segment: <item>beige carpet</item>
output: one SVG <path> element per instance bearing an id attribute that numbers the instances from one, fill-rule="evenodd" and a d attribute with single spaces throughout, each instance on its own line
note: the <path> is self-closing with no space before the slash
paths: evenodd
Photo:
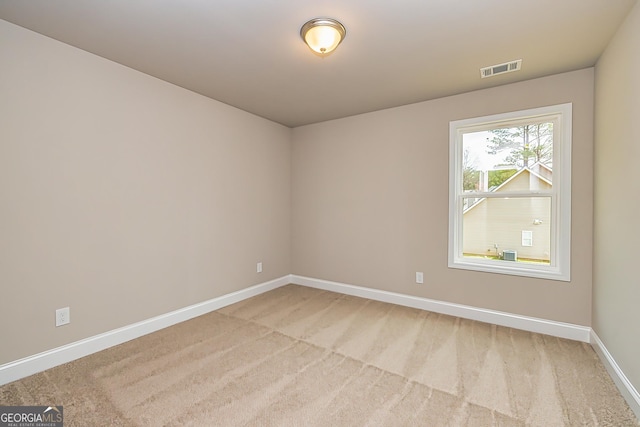
<path id="1" fill-rule="evenodd" d="M 161 426 L 405 426 L 635 426 L 639 425 L 590 345 L 319 290 L 289 285 L 175 326 L 1 387 L 0 400 L 1 405 L 64 405 L 65 426 Z"/>

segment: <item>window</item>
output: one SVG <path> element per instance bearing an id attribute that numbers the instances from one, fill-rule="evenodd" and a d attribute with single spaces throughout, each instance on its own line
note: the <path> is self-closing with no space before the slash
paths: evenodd
<path id="1" fill-rule="evenodd" d="M 571 138 L 572 104 L 564 104 L 490 116 L 454 121 L 450 123 L 449 267 L 569 281 L 570 277 L 571 185 Z"/>

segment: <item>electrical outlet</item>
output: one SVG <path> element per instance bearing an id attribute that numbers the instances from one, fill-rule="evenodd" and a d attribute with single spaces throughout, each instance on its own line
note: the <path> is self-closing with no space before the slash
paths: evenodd
<path id="1" fill-rule="evenodd" d="M 263 268 L 262 263 L 263 262 L 259 262 L 257 263 L 257 267 L 256 269 L 257 273 L 262 273 Z"/>
<path id="2" fill-rule="evenodd" d="M 416 272 L 416 283 L 419 284 L 423 284 L 424 282 L 424 276 L 423 272 Z"/>
<path id="3" fill-rule="evenodd" d="M 70 310 L 69 306 L 64 308 L 58 309 L 56 311 L 56 327 L 64 325 L 70 323 Z"/>

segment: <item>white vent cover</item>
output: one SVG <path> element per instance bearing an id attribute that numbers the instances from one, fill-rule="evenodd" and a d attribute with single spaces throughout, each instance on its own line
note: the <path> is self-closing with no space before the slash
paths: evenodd
<path id="1" fill-rule="evenodd" d="M 500 64 L 482 68 L 480 70 L 481 78 L 485 78 L 501 74 L 517 71 L 521 69 L 522 60 L 521 59 L 517 60 L 504 63 Z"/>

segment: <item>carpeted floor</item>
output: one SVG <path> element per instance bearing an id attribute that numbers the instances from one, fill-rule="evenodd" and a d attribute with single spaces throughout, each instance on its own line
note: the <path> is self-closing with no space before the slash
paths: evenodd
<path id="1" fill-rule="evenodd" d="M 590 345 L 294 285 L 289 285 L 220 310 L 10 384 L 0 387 L 0 405 L 64 405 L 65 426 L 245 426 L 583 426 L 635 426 L 639 425 Z"/>

